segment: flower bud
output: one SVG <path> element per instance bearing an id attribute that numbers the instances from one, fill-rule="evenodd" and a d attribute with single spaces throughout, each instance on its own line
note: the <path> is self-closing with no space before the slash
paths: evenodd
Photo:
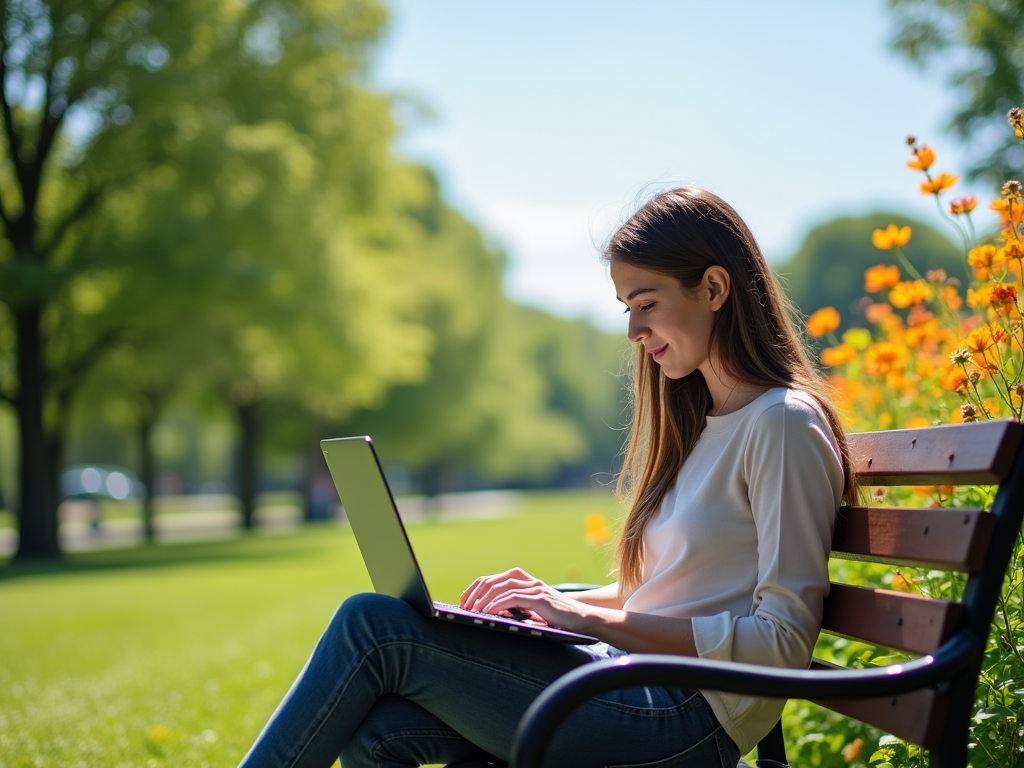
<path id="1" fill-rule="evenodd" d="M 977 422 L 977 410 L 976 406 L 970 403 L 966 403 L 961 405 L 960 409 L 962 421 L 966 423 L 969 422 Z"/>
<path id="2" fill-rule="evenodd" d="M 1021 198 L 1024 193 L 1024 188 L 1018 180 L 1007 180 L 1001 188 L 1001 197 L 1009 199 L 1011 198 L 1016 199 Z"/>

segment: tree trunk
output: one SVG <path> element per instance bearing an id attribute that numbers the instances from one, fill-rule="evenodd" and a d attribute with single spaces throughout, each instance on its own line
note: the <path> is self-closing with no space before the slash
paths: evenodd
<path id="1" fill-rule="evenodd" d="M 241 508 L 243 528 L 250 531 L 254 526 L 257 468 L 257 451 L 260 422 L 259 405 L 255 403 L 235 404 L 240 430 L 240 440 L 238 462 L 238 492 Z"/>
<path id="2" fill-rule="evenodd" d="M 152 433 L 158 418 L 162 396 L 154 393 L 143 393 L 140 398 L 138 429 L 139 448 L 140 454 L 139 477 L 144 487 L 142 505 L 142 518 L 145 543 L 155 542 L 155 510 L 154 506 L 155 494 L 156 466 L 155 457 L 152 445 Z"/>
<path id="3" fill-rule="evenodd" d="M 59 467 L 49 465 L 55 457 L 48 451 L 43 417 L 44 397 L 44 377 L 40 321 L 42 310 L 40 304 L 33 304 L 14 311 L 17 342 L 17 377 L 19 388 L 16 400 L 20 448 L 19 453 L 19 542 L 16 556 L 18 560 L 56 558 L 61 556 L 58 533 L 56 480 Z"/>

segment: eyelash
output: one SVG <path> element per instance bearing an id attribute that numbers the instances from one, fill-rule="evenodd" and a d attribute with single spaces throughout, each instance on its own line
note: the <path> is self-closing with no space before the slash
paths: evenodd
<path id="1" fill-rule="evenodd" d="M 650 310 L 650 308 L 654 306 L 654 302 L 644 305 L 639 306 L 638 309 L 641 312 L 646 312 Z M 627 314 L 630 312 L 630 308 L 628 307 L 624 310 L 623 314 Z"/>

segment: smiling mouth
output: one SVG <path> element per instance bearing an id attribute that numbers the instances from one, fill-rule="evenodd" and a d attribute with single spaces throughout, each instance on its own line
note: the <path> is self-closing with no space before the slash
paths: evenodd
<path id="1" fill-rule="evenodd" d="M 667 343 L 658 348 L 648 351 L 654 361 L 659 361 L 662 356 L 667 348 Z"/>

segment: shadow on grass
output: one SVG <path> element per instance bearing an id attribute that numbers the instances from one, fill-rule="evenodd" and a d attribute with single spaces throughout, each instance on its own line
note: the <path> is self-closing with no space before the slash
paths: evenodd
<path id="1" fill-rule="evenodd" d="M 216 563 L 269 562 L 292 560 L 309 556 L 321 550 L 340 535 L 338 530 L 309 526 L 293 533 L 269 535 L 254 533 L 242 534 L 234 538 L 208 541 L 161 543 L 92 551 L 65 553 L 62 559 L 18 561 L 8 558 L 0 559 L 0 582 L 45 575 L 145 569 Z"/>

